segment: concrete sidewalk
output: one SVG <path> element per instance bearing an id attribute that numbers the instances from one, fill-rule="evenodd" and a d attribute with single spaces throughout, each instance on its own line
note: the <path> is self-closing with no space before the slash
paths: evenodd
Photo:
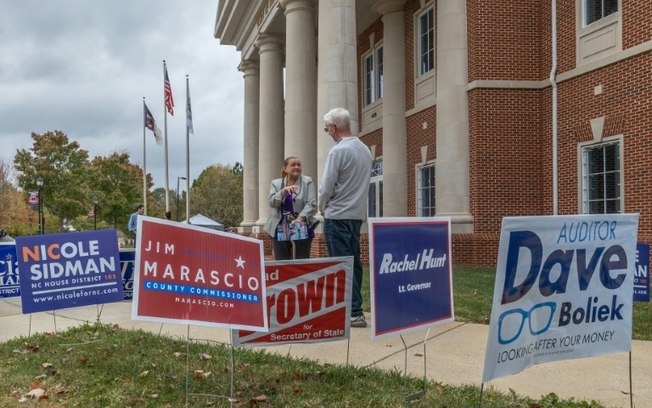
<path id="1" fill-rule="evenodd" d="M 406 353 L 400 336 L 376 341 L 370 339 L 370 329 L 351 329 L 350 342 L 342 341 L 328 343 L 269 347 L 268 351 L 334 364 L 346 364 L 348 347 L 350 365 L 367 366 L 404 371 L 407 362 L 407 374 L 419 377 L 424 376 L 449 385 L 480 384 L 482 373 L 488 326 L 455 322 L 434 328 L 430 332 L 424 349 L 423 344 L 427 331 L 414 332 L 403 336 L 408 348 Z M 518 394 L 538 398 L 552 392 L 563 398 L 573 397 L 577 400 L 598 400 L 608 407 L 630 407 L 629 382 L 629 353 L 618 353 L 603 356 L 548 363 L 532 367 L 519 374 L 495 380 L 485 385 L 508 393 L 511 388 Z M 184 339 L 188 331 L 188 326 L 132 321 L 130 301 L 102 305 L 60 310 L 55 313 L 35 313 L 30 316 L 22 314 L 19 297 L 0 300 L 0 342 L 31 333 L 61 331 L 85 322 L 100 322 L 115 324 L 127 329 L 142 329 Z M 652 342 L 632 341 L 632 368 L 634 403 L 637 408 L 652 407 Z M 229 332 L 225 329 L 190 326 L 190 337 L 194 339 L 207 339 L 229 343 Z"/>

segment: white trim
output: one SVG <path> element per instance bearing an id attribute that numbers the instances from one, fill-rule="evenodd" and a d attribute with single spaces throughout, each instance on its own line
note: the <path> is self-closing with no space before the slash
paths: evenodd
<path id="1" fill-rule="evenodd" d="M 415 181 L 415 197 L 414 201 L 415 209 L 415 217 L 423 217 L 424 215 L 420 214 L 420 191 L 419 178 L 420 170 L 425 167 L 432 167 L 435 173 L 434 177 L 435 179 L 435 186 L 437 182 L 437 177 L 436 166 L 435 164 L 436 160 L 431 160 L 423 162 L 419 163 L 416 163 L 414 167 Z M 435 216 L 437 213 L 437 208 L 436 204 L 437 202 L 436 189 L 435 192 L 435 207 L 434 205 L 435 214 L 430 216 Z"/>
<path id="2" fill-rule="evenodd" d="M 437 50 L 437 28 L 435 12 L 436 12 L 434 2 L 429 1 L 427 2 L 422 2 L 422 7 L 413 14 L 413 74 L 413 81 L 414 109 L 421 110 L 436 104 L 436 94 Z M 424 74 L 420 74 L 420 62 L 421 58 L 420 47 L 420 17 L 431 9 L 433 13 L 432 30 L 433 28 L 433 65 L 432 69 Z"/>

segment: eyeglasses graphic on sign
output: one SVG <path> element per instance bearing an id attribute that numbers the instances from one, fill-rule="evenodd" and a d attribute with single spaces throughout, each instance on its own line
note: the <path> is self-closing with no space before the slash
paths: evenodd
<path id="1" fill-rule="evenodd" d="M 552 302 L 545 302 L 534 305 L 529 311 L 519 308 L 512 309 L 504 312 L 500 315 L 498 324 L 499 326 L 499 343 L 503 345 L 508 344 L 516 340 L 521 334 L 526 320 L 528 321 L 529 331 L 534 336 L 544 333 L 550 328 L 556 307 L 556 303 Z"/>

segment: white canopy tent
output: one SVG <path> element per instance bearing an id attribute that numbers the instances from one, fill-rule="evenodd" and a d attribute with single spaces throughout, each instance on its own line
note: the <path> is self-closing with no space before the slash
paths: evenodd
<path id="1" fill-rule="evenodd" d="M 205 216 L 201 214 L 197 214 L 189 219 L 189 224 L 217 230 L 224 230 L 224 225 Z M 185 219 L 182 223 L 188 223 Z"/>

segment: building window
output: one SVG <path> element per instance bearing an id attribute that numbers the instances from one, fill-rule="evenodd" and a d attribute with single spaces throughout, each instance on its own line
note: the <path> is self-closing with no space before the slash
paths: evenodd
<path id="1" fill-rule="evenodd" d="M 417 216 L 427 217 L 430 216 L 435 216 L 436 212 L 435 189 L 435 163 L 422 166 L 417 169 Z"/>
<path id="2" fill-rule="evenodd" d="M 619 11 L 619 0 L 584 0 L 584 25 L 589 25 L 610 15 Z"/>
<path id="3" fill-rule="evenodd" d="M 584 147 L 582 151 L 582 174 L 583 210 L 585 214 L 621 213 L 621 202 L 621 177 L 622 166 L 620 142 L 617 141 Z"/>
<path id="4" fill-rule="evenodd" d="M 383 49 L 381 45 L 372 49 L 370 53 L 363 57 L 364 75 L 364 102 L 365 106 L 373 103 L 378 100 L 383 98 Z"/>
<path id="5" fill-rule="evenodd" d="M 434 33 L 433 8 L 430 8 L 418 17 L 418 41 L 419 75 L 423 75 L 434 69 Z"/>
<path id="6" fill-rule="evenodd" d="M 383 163 L 382 159 L 373 160 L 368 199 L 368 217 L 383 217 Z"/>

